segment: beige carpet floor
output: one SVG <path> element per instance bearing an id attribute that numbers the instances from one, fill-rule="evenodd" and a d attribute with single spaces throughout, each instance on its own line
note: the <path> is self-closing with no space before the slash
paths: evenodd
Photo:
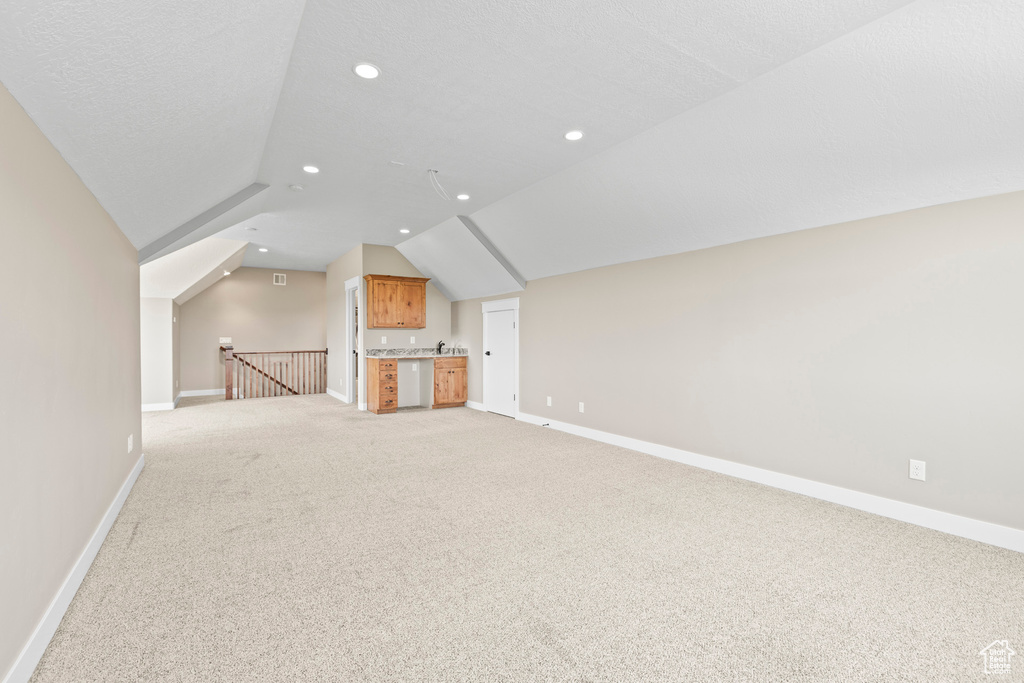
<path id="1" fill-rule="evenodd" d="M 996 639 L 1007 639 L 1019 654 L 1010 681 L 1024 674 L 1024 555 L 468 409 L 410 411 L 376 417 L 323 395 L 241 401 L 185 401 L 177 411 L 144 415 L 145 467 L 32 681 L 929 681 L 987 681 L 979 651 Z"/>

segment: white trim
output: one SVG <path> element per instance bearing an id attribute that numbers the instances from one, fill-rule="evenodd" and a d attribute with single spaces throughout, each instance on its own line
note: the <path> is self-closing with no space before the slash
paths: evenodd
<path id="1" fill-rule="evenodd" d="M 327 388 L 326 393 L 336 399 L 345 403 L 351 403 L 346 396 L 332 389 Z"/>
<path id="2" fill-rule="evenodd" d="M 504 299 L 487 301 L 482 302 L 482 311 L 484 313 L 503 310 L 519 310 L 519 298 L 517 297 Z"/>
<path id="3" fill-rule="evenodd" d="M 483 404 L 476 402 L 466 400 L 466 407 L 470 408 L 474 410 L 482 411 L 486 412 Z"/>
<path id="4" fill-rule="evenodd" d="M 520 327 L 519 316 L 519 297 L 482 302 L 482 352 L 487 346 L 487 333 L 486 314 L 499 311 L 512 310 L 514 322 L 514 387 L 513 418 L 518 420 L 520 401 L 520 364 L 519 353 L 520 349 L 519 338 Z M 482 371 L 482 394 L 486 395 L 485 375 Z"/>
<path id="5" fill-rule="evenodd" d="M 225 390 L 223 387 L 218 389 L 196 390 L 181 391 L 178 397 L 212 396 L 215 395 L 223 395 Z"/>
<path id="6" fill-rule="evenodd" d="M 4 683 L 23 683 L 29 680 L 44 653 L 85 576 L 144 466 L 144 454 L 142 454 L 108 508 L 89 542 L 73 566 L 67 577 L 48 607 L 39 623 L 3 680 Z"/>
<path id="7" fill-rule="evenodd" d="M 179 391 L 179 393 L 175 398 L 173 403 L 173 407 L 176 408 L 182 397 L 182 395 Z"/>
<path id="8" fill-rule="evenodd" d="M 546 425 L 554 429 L 704 469 L 838 504 L 908 523 L 1024 553 L 1024 530 L 994 524 L 891 499 L 717 458 L 701 455 L 675 448 L 528 414 L 520 413 L 517 419 L 536 425 Z"/>
<path id="9" fill-rule="evenodd" d="M 359 402 L 357 408 L 358 406 L 358 410 L 362 411 L 366 411 L 367 409 L 367 403 L 365 402 Z"/>
<path id="10" fill-rule="evenodd" d="M 344 333 L 345 361 L 343 365 L 344 375 L 345 396 L 353 396 L 356 389 L 352 370 L 352 350 L 356 351 L 355 363 L 358 365 L 363 362 L 363 348 L 354 348 L 353 341 L 353 329 L 356 324 L 352 292 L 355 291 L 354 299 L 356 306 L 360 305 L 361 288 L 362 278 L 358 275 L 346 280 L 344 284 L 345 292 L 345 328 Z M 357 335 L 361 347 L 364 335 Z M 363 308 L 365 318 L 365 307 Z"/>
<path id="11" fill-rule="evenodd" d="M 173 410 L 177 404 L 177 399 L 175 402 L 161 403 L 142 404 L 141 408 L 142 412 L 149 412 Z"/>

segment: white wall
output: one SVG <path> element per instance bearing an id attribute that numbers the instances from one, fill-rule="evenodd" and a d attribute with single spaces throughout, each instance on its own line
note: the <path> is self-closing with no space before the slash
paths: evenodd
<path id="1" fill-rule="evenodd" d="M 173 300 L 164 298 L 144 298 L 140 299 L 141 378 L 141 386 L 143 410 L 165 410 L 171 407 L 176 396 L 175 385 L 177 363 L 175 357 L 176 346 L 175 341 L 177 325 L 173 322 L 176 307 Z"/>
<path id="2" fill-rule="evenodd" d="M 520 296 L 521 411 L 548 419 L 603 431 L 1023 530 L 1024 430 L 1024 313 L 1024 192 L 945 205 L 532 281 Z M 480 299 L 453 304 L 453 333 L 469 345 L 469 399 L 482 402 Z M 906 471 L 911 458 L 927 461 L 928 482 L 910 481 Z"/>

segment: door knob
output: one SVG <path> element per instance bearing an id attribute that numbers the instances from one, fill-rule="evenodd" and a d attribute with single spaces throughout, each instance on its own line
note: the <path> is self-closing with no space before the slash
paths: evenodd
<path id="1" fill-rule="evenodd" d="M 491 352 L 486 350 L 485 355 L 490 356 L 491 354 Z"/>

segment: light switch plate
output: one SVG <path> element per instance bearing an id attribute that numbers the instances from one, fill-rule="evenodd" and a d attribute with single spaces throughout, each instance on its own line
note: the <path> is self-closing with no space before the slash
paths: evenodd
<path id="1" fill-rule="evenodd" d="M 410 340 L 409 343 L 411 344 L 415 344 L 415 336 L 410 336 Z"/>
<path id="2" fill-rule="evenodd" d="M 579 411 L 580 413 L 584 413 L 584 404 L 583 402 L 579 402 Z"/>
<path id="3" fill-rule="evenodd" d="M 387 342 L 387 338 L 386 336 L 382 336 L 381 338 L 381 342 L 382 344 L 386 344 Z"/>
<path id="4" fill-rule="evenodd" d="M 222 344 L 232 344 L 232 337 L 220 337 L 219 339 L 219 343 Z"/>
<path id="5" fill-rule="evenodd" d="M 547 396 L 546 399 L 546 403 L 548 407 L 552 406 L 552 398 L 551 396 Z"/>

